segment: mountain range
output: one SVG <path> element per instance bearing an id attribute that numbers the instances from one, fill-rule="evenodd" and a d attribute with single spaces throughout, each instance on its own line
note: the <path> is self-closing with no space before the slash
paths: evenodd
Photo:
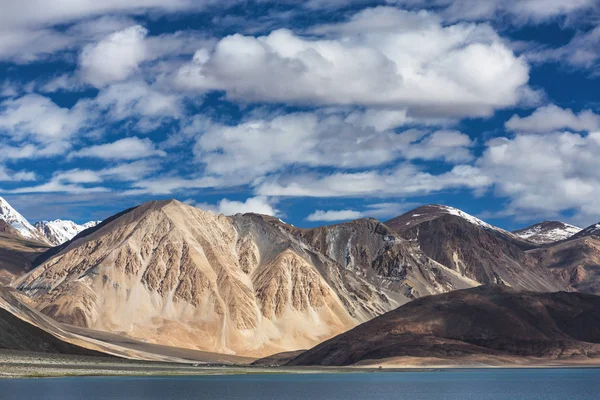
<path id="1" fill-rule="evenodd" d="M 458 209 L 440 205 L 423 206 L 384 223 L 370 218 L 310 229 L 297 228 L 273 217 L 255 214 L 219 215 L 172 200 L 149 202 L 120 213 L 101 222 L 82 226 L 63 221 L 35 225 L 44 228 L 40 232 L 3 200 L 0 250 L 20 261 L 0 265 L 16 294 L 31 307 L 29 313 L 41 313 L 75 332 L 78 345 L 90 338 L 91 350 L 98 350 L 97 339 L 110 337 L 120 343 L 142 343 L 155 349 L 173 349 L 255 357 L 310 348 L 359 326 L 369 326 L 385 316 L 412 305 L 418 300 L 448 293 L 475 293 L 494 298 L 498 287 L 510 288 L 508 297 L 521 293 L 581 292 L 600 295 L 600 239 L 594 226 L 582 230 L 562 223 L 546 222 L 512 233 L 486 223 Z M 431 350 L 448 347 L 447 341 L 437 342 L 436 346 L 422 347 Z M 26 240 L 22 231 L 33 236 L 30 226 L 40 235 Z M 17 240 L 21 253 L 12 250 Z M 461 297 L 448 297 L 461 303 Z M 489 355 L 492 350 L 477 350 Z M 453 323 L 463 323 L 460 316 Z"/>
<path id="2" fill-rule="evenodd" d="M 51 221 L 42 221 L 32 224 L 9 204 L 4 198 L 0 197 L 0 223 L 4 224 L 0 226 L 0 232 L 4 231 L 9 226 L 19 235 L 24 238 L 42 242 L 54 246 L 59 245 L 70 240 L 79 233 L 86 229 L 94 226 L 102 221 L 91 221 L 81 225 L 77 224 L 72 221 L 58 219 Z"/>

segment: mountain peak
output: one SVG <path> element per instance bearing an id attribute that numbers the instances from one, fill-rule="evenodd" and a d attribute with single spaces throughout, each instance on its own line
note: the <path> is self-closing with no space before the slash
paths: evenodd
<path id="1" fill-rule="evenodd" d="M 582 237 L 595 236 L 600 237 L 600 222 L 595 224 L 594 224 L 582 230 L 573 237 L 579 238 Z"/>
<path id="2" fill-rule="evenodd" d="M 582 231 L 582 229 L 578 227 L 559 221 L 544 221 L 513 232 L 513 233 L 521 238 L 537 244 L 542 244 L 551 243 L 567 239 Z"/>
<path id="3" fill-rule="evenodd" d="M 35 227 L 30 224 L 28 220 L 12 207 L 4 198 L 0 197 L 0 219 L 9 225 L 17 231 L 19 235 L 25 238 L 41 241 L 45 241 L 44 237 L 38 233 Z"/>
<path id="4" fill-rule="evenodd" d="M 430 221 L 441 217 L 447 215 L 458 217 L 474 225 L 484 228 L 501 232 L 510 235 L 510 233 L 492 225 L 487 223 L 482 220 L 459 209 L 441 204 L 432 204 L 419 207 L 400 216 L 385 222 L 394 229 L 401 231 L 412 228 L 412 227 L 427 221 Z"/>

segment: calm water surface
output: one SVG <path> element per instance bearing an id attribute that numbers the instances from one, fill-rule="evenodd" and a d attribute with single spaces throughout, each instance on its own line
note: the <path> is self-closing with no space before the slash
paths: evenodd
<path id="1" fill-rule="evenodd" d="M 263 375 L 200 377 L 115 378 L 111 377 L 80 378 L 22 379 L 0 380 L 0 400 L 58 399 L 65 400 L 83 399 L 88 400 L 113 399 L 136 400 L 190 400 L 194 399 L 219 400 L 255 399 L 300 400 L 324 399 L 363 400 L 405 399 L 416 400 L 494 400 L 498 399 L 539 400 L 600 400 L 600 369 L 556 369 L 552 370 L 485 370 L 391 373 L 382 372 L 354 374 L 286 375 Z"/>

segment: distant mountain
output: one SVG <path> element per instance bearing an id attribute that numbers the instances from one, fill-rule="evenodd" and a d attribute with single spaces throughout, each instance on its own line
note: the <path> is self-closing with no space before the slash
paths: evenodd
<path id="1" fill-rule="evenodd" d="M 582 230 L 573 237 L 573 238 L 592 237 L 599 237 L 600 239 L 600 223 L 598 223 L 590 226 Z"/>
<path id="2" fill-rule="evenodd" d="M 533 243 L 540 244 L 544 244 L 551 243 L 567 239 L 583 230 L 581 228 L 558 221 L 546 221 L 512 232 L 516 235 Z"/>
<path id="3" fill-rule="evenodd" d="M 82 232 L 72 240 L 45 253 L 39 260 L 40 265 L 14 284 L 21 292 L 30 296 L 32 303 L 37 309 L 61 322 L 108 332 L 125 332 L 134 339 L 165 345 L 231 354 L 261 356 L 309 347 L 418 297 L 475 286 L 479 283 L 429 259 L 420 250 L 378 221 L 364 220 L 311 230 L 297 229 L 275 218 L 253 214 L 225 217 L 174 201 L 148 202 L 114 216 L 95 227 Z"/>
<path id="4" fill-rule="evenodd" d="M 47 242 L 46 238 L 38 232 L 36 228 L 32 225 L 4 199 L 0 196 L 0 220 L 11 226 L 20 236 L 24 238 L 43 242 Z M 6 231 L 6 226 L 2 229 Z"/>
<path id="5" fill-rule="evenodd" d="M 460 363 L 463 358 L 467 364 L 475 362 L 480 364 L 504 362 L 518 363 L 519 357 L 534 357 L 552 360 L 576 358 L 583 359 L 600 357 L 600 297 L 575 293 L 545 293 L 519 292 L 503 286 L 490 286 L 457 291 L 418 299 L 329 340 L 303 353 L 287 365 L 315 365 L 338 366 L 358 364 L 407 364 L 419 359 L 431 361 L 436 359 L 449 364 Z"/>
<path id="6" fill-rule="evenodd" d="M 416 209 L 384 223 L 415 245 L 428 257 L 467 277 L 483 284 L 502 284 L 520 289 L 536 291 L 546 291 L 567 290 L 569 286 L 546 271 L 525 251 L 537 246 L 511 233 L 487 223 L 460 210 L 442 205 L 427 205 Z"/>
<path id="7" fill-rule="evenodd" d="M 102 222 L 100 221 L 91 221 L 81 225 L 74 223 L 73 221 L 57 219 L 53 221 L 44 221 L 36 222 L 34 225 L 38 232 L 44 236 L 48 242 L 55 246 L 62 244 L 72 239 L 78 234 L 86 229 L 93 227 Z"/>
<path id="8" fill-rule="evenodd" d="M 580 292 L 600 295 L 600 223 L 584 229 L 566 240 L 558 242 L 550 246 L 546 246 L 528 251 L 529 255 L 535 258 L 537 263 L 554 273 L 554 275 Z"/>

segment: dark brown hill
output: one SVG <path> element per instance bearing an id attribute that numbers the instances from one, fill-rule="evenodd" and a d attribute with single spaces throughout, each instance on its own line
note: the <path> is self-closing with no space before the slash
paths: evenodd
<path id="1" fill-rule="evenodd" d="M 371 360 L 378 362 L 399 357 L 424 357 L 457 358 L 476 355 L 495 356 L 541 357 L 553 359 L 575 357 L 600 357 L 600 297 L 576 293 L 559 292 L 549 294 L 517 291 L 503 286 L 489 286 L 458 291 L 418 299 L 331 339 L 302 354 L 287 365 L 324 365 L 333 366 L 350 365 Z"/>

